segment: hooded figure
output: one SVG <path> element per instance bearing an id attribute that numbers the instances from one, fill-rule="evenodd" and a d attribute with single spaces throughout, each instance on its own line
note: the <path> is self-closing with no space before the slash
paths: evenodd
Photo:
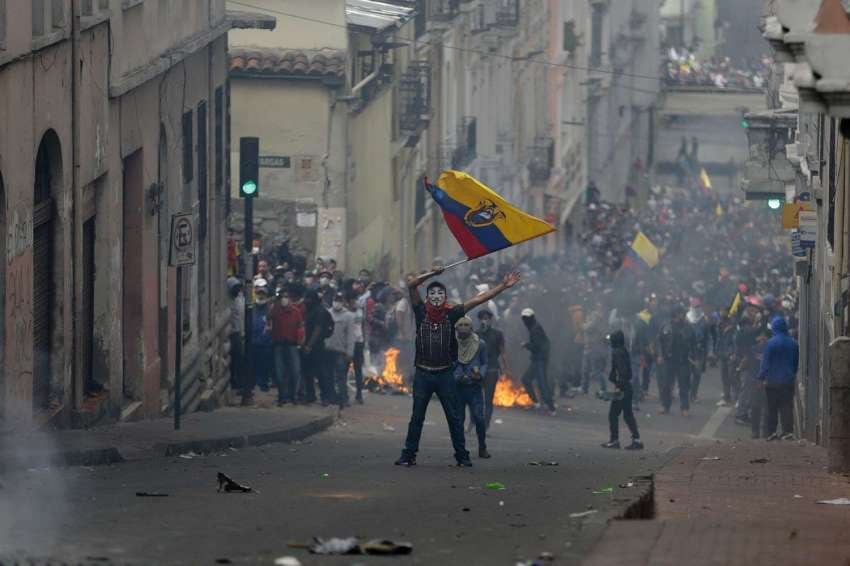
<path id="1" fill-rule="evenodd" d="M 786 320 L 781 316 L 776 316 L 771 320 L 770 327 L 774 335 L 765 346 L 758 376 L 760 386 L 765 388 L 767 404 L 767 440 L 779 439 L 777 428 L 779 418 L 781 418 L 783 437 L 793 438 L 793 399 L 795 388 L 795 380 L 799 363 L 799 347 L 797 341 L 789 336 Z"/>
<path id="2" fill-rule="evenodd" d="M 621 412 L 632 436 L 632 443 L 625 449 L 634 450 L 639 450 L 643 449 L 636 421 L 633 413 L 632 402 L 633 395 L 631 362 L 629 353 L 625 344 L 625 334 L 618 329 L 610 335 L 611 357 L 612 362 L 609 380 L 616 388 L 616 392 L 611 398 L 609 414 L 610 441 L 601 446 L 608 448 L 619 449 L 619 419 Z"/>
<path id="3" fill-rule="evenodd" d="M 530 352 L 531 362 L 529 367 L 523 377 L 522 382 L 528 394 L 538 407 L 540 406 L 539 399 L 534 386 L 536 384 L 543 402 L 551 413 L 555 412 L 554 402 L 548 380 L 548 369 L 550 349 L 550 340 L 537 320 L 534 310 L 526 307 L 521 313 L 521 318 L 529 333 L 529 341 L 523 345 Z"/>
<path id="4" fill-rule="evenodd" d="M 487 350 L 486 345 L 473 330 L 473 321 L 465 315 L 455 323 L 455 328 L 458 346 L 458 356 L 454 371 L 454 375 L 457 386 L 463 420 L 468 406 L 477 433 L 479 448 L 479 458 L 490 458 L 486 445 L 486 424 L 484 406 L 483 378 L 487 370 Z"/>

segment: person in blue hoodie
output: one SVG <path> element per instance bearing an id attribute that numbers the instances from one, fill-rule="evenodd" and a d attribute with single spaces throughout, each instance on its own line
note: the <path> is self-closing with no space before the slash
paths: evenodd
<path id="1" fill-rule="evenodd" d="M 464 316 L 455 323 L 456 337 L 458 346 L 457 359 L 453 371 L 458 393 L 459 413 L 464 417 L 468 406 L 471 418 L 475 425 L 479 448 L 479 458 L 491 458 L 486 445 L 486 434 L 487 426 L 485 414 L 483 379 L 487 372 L 487 352 L 486 343 L 473 330 L 472 320 L 468 317 Z"/>
<path id="2" fill-rule="evenodd" d="M 759 386 L 765 389 L 767 404 L 767 441 L 775 440 L 780 437 L 777 430 L 778 420 L 782 425 L 783 439 L 793 439 L 793 402 L 796 376 L 799 362 L 799 346 L 796 340 L 789 336 L 787 322 L 782 316 L 774 316 L 769 325 L 774 335 L 765 346 L 758 376 Z"/>
<path id="3" fill-rule="evenodd" d="M 257 384 L 262 391 L 269 391 L 270 382 L 274 380 L 274 373 L 271 335 L 267 327 L 267 318 L 269 310 L 269 287 L 264 279 L 258 279 L 255 283 L 255 299 L 253 313 L 252 350 L 253 356 L 253 363 Z"/>

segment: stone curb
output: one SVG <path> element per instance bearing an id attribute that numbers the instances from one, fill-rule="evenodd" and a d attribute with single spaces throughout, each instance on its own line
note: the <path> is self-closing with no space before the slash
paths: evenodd
<path id="1" fill-rule="evenodd" d="M 223 451 L 231 447 L 238 448 L 257 446 L 274 443 L 290 443 L 305 439 L 329 428 L 336 421 L 336 416 L 332 414 L 312 420 L 299 426 L 244 435 L 212 438 L 181 442 L 155 444 L 152 450 L 142 451 L 143 457 L 134 456 L 132 460 L 174 456 L 189 452 L 200 454 L 206 454 Z M 49 454 L 41 453 L 24 454 L 14 458 L 0 458 L 0 473 L 33 468 L 50 467 L 98 466 L 122 463 L 130 459 L 121 454 L 121 447 L 112 447 L 60 451 Z"/>

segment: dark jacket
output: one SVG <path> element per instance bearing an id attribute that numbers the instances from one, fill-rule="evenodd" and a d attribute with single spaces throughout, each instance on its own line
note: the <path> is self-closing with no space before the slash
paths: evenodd
<path id="1" fill-rule="evenodd" d="M 610 340 L 612 355 L 612 362 L 609 380 L 618 388 L 623 389 L 631 383 L 632 375 L 630 356 L 625 344 L 625 337 L 623 331 L 617 330 L 610 335 Z"/>
<path id="2" fill-rule="evenodd" d="M 540 323 L 535 320 L 529 329 L 529 341 L 525 347 L 531 352 L 531 359 L 535 361 L 549 361 L 550 342 Z"/>
<path id="3" fill-rule="evenodd" d="M 690 326 L 685 322 L 677 323 L 667 322 L 662 327 L 658 339 L 659 347 L 658 351 L 665 362 L 683 365 L 688 363 L 690 358 L 695 354 L 696 346 L 695 336 Z"/>
<path id="4" fill-rule="evenodd" d="M 780 316 L 775 316 L 771 322 L 771 328 L 775 335 L 767 343 L 764 349 L 758 379 L 767 381 L 767 385 L 786 385 L 793 384 L 798 370 L 799 358 L 799 347 L 797 341 L 790 337 L 785 319 Z"/>

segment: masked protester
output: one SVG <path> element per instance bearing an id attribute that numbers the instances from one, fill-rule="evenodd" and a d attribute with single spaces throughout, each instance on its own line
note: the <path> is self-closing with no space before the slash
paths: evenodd
<path id="1" fill-rule="evenodd" d="M 486 371 L 484 375 L 483 385 L 484 389 L 485 421 L 488 429 L 490 424 L 494 408 L 493 400 L 497 383 L 503 371 L 510 372 L 507 360 L 504 335 L 501 331 L 493 327 L 493 315 L 487 308 L 478 311 L 479 326 L 478 335 L 486 346 L 487 358 Z"/>
<path id="2" fill-rule="evenodd" d="M 788 335 L 787 321 L 781 316 L 776 315 L 771 321 L 770 327 L 774 335 L 765 345 L 758 377 L 760 387 L 765 389 L 767 409 L 767 427 L 765 432 L 768 441 L 780 438 L 777 426 L 781 417 L 782 439 L 793 439 L 793 400 L 795 388 L 795 380 L 799 363 L 799 346 L 796 340 Z"/>
<path id="3" fill-rule="evenodd" d="M 333 379 L 329 372 L 325 357 L 326 353 L 325 346 L 326 340 L 332 336 L 334 329 L 334 323 L 332 318 L 321 302 L 319 295 L 316 291 L 309 291 L 304 295 L 305 318 L 305 339 L 302 347 L 303 377 L 305 401 L 311 403 L 316 401 L 315 384 L 318 380 L 322 405 L 326 406 L 334 404 Z"/>
<path id="4" fill-rule="evenodd" d="M 477 434 L 479 458 L 491 458 L 486 446 L 486 425 L 484 411 L 484 396 L 482 383 L 487 371 L 487 349 L 486 345 L 473 330 L 473 324 L 471 319 L 465 316 L 458 320 L 455 326 L 458 349 L 458 360 L 454 370 L 454 374 L 460 406 L 460 413 L 463 419 L 468 406 Z"/>
<path id="5" fill-rule="evenodd" d="M 662 325 L 658 340 L 658 356 L 657 361 L 659 368 L 659 393 L 662 406 L 658 413 L 669 414 L 672 402 L 672 392 L 674 384 L 678 386 L 680 401 L 681 416 L 688 416 L 690 407 L 690 387 L 691 365 L 694 361 L 695 341 L 693 332 L 686 321 L 684 309 L 678 306 L 671 308 L 670 319 Z"/>
<path id="6" fill-rule="evenodd" d="M 629 450 L 639 450 L 643 448 L 632 407 L 633 394 L 632 379 L 632 369 L 630 356 L 625 344 L 625 334 L 618 329 L 610 335 L 611 355 L 611 369 L 608 380 L 615 386 L 615 392 L 611 398 L 609 412 L 610 441 L 602 447 L 620 449 L 619 434 L 619 418 L 621 413 L 631 433 L 632 443 L 625 448 Z"/>
<path id="7" fill-rule="evenodd" d="M 709 324 L 704 312 L 701 301 L 697 298 L 690 299 L 690 307 L 686 314 L 686 318 L 694 334 L 695 346 L 694 356 L 696 362 L 692 364 L 691 373 L 691 402 L 696 402 L 698 397 L 698 392 L 702 375 L 706 369 L 706 364 L 710 334 Z"/>
<path id="8" fill-rule="evenodd" d="M 266 321 L 270 310 L 269 285 L 264 279 L 256 279 L 254 288 L 255 300 L 252 316 L 252 354 L 256 383 L 262 391 L 268 391 L 270 383 L 274 378 L 273 349 L 271 335 Z"/>
<path id="9" fill-rule="evenodd" d="M 302 374 L 299 347 L 304 337 L 304 327 L 303 318 L 300 307 L 294 304 L 289 291 L 281 291 L 270 309 L 267 318 L 267 327 L 271 337 L 274 360 L 274 377 L 278 392 L 278 405 L 283 405 L 288 402 L 295 404 Z"/>
<path id="10" fill-rule="evenodd" d="M 346 308 L 345 299 L 341 293 L 337 293 L 334 297 L 330 311 L 333 322 L 333 332 L 326 342 L 327 358 L 331 374 L 334 378 L 337 400 L 341 407 L 349 407 L 347 381 L 348 369 L 354 354 L 354 348 L 356 336 L 355 331 L 355 314 Z"/>
<path id="11" fill-rule="evenodd" d="M 517 272 L 508 273 L 500 284 L 486 293 L 473 297 L 463 304 L 452 306 L 447 301 L 446 287 L 440 282 L 432 282 L 426 289 L 426 303 L 423 302 L 418 289 L 423 282 L 443 272 L 441 267 L 429 273 L 408 279 L 409 296 L 416 322 L 416 333 L 415 372 L 413 384 L 413 407 L 404 448 L 395 465 L 412 466 L 416 464 L 416 458 L 428 404 L 432 396 L 436 393 L 443 407 L 454 449 L 454 456 L 459 466 L 468 467 L 472 465 L 465 444 L 463 429 L 463 418 L 460 413 L 453 370 L 458 357 L 458 346 L 453 325 L 469 311 L 486 302 L 517 283 L 521 279 Z"/>
<path id="12" fill-rule="evenodd" d="M 541 399 L 549 411 L 554 414 L 555 408 L 548 380 L 548 368 L 550 352 L 550 340 L 537 320 L 533 309 L 527 308 L 521 312 L 521 318 L 529 333 L 529 341 L 523 345 L 530 353 L 530 364 L 522 380 L 524 387 L 538 408 Z M 540 392 L 539 398 L 535 390 L 535 383 Z"/>

